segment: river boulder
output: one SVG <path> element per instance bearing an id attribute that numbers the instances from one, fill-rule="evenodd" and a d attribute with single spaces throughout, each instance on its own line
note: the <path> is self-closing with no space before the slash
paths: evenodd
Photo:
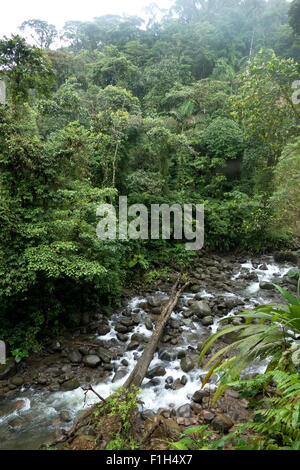
<path id="1" fill-rule="evenodd" d="M 88 355 L 84 357 L 83 361 L 86 366 L 93 368 L 97 367 L 101 362 L 101 359 L 96 355 Z"/>
<path id="2" fill-rule="evenodd" d="M 187 356 L 183 358 L 182 358 L 180 363 L 181 367 L 182 370 L 187 373 L 193 369 L 195 365 L 194 364 L 193 360 L 189 357 Z"/>

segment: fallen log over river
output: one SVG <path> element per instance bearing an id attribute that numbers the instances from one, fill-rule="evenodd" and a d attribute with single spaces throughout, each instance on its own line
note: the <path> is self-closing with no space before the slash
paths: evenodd
<path id="1" fill-rule="evenodd" d="M 196 280 L 190 280 L 184 283 L 181 276 L 179 276 L 172 288 L 169 301 L 162 309 L 161 313 L 158 319 L 154 330 L 148 342 L 145 347 L 143 352 L 132 371 L 121 388 L 125 401 L 128 400 L 128 394 L 131 390 L 135 391 L 139 389 L 145 377 L 158 345 L 168 321 L 177 303 L 180 296 L 191 283 L 195 284 L 201 282 Z M 115 393 L 105 399 L 96 393 L 91 386 L 85 391 L 92 391 L 97 395 L 100 401 L 88 410 L 80 417 L 71 430 L 52 445 L 72 443 L 80 428 L 93 425 L 94 417 L 97 410 L 102 407 L 104 411 L 108 409 L 111 398 L 115 397 Z M 104 430 L 105 427 L 113 428 L 113 424 L 110 418 L 106 424 L 103 420 L 102 431 L 102 440 L 107 443 L 107 434 Z M 100 434 L 96 442 L 101 440 Z M 121 420 L 117 420 L 119 426 Z M 97 448 L 104 448 L 103 445 Z"/>

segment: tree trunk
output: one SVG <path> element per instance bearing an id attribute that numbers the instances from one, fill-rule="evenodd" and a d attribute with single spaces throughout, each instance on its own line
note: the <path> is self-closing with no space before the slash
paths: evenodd
<path id="1" fill-rule="evenodd" d="M 181 278 L 179 277 L 173 287 L 171 293 L 170 299 L 167 305 L 164 307 L 158 320 L 154 331 L 142 354 L 133 370 L 123 386 L 124 388 L 129 389 L 132 385 L 138 388 L 141 386 L 142 382 L 145 377 L 154 354 L 157 348 L 158 343 L 163 333 L 163 331 L 170 317 L 172 312 L 178 301 L 179 297 L 186 288 L 192 281 L 186 282 L 182 287 L 178 289 Z"/>

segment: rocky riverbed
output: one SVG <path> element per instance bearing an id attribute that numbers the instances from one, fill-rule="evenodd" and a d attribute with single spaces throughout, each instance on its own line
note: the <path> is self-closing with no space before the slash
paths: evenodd
<path id="1" fill-rule="evenodd" d="M 43 354 L 23 361 L 17 366 L 12 362 L 0 367 L 0 449 L 38 449 L 40 445 L 50 441 L 72 427 L 74 421 L 88 406 L 98 400 L 92 392 L 85 393 L 83 389 L 91 384 L 101 396 L 106 397 L 123 383 L 141 354 L 145 343 L 150 337 L 162 307 L 167 302 L 172 282 L 167 279 L 160 279 L 154 289 L 145 288 L 141 294 L 130 298 L 124 298 L 123 305 L 109 317 L 103 312 L 84 313 L 80 326 L 47 346 Z M 236 391 L 230 389 L 213 409 L 211 403 L 215 376 L 204 390 L 200 390 L 205 371 L 197 367 L 197 360 L 203 341 L 220 327 L 219 320 L 226 317 L 225 323 L 239 324 L 241 320 L 236 314 L 261 303 L 267 303 L 283 300 L 273 285 L 273 281 L 295 293 L 297 282 L 292 270 L 298 270 L 297 260 L 292 257 L 288 261 L 270 256 L 248 257 L 205 255 L 198 258 L 190 273 L 202 283 L 194 285 L 182 295 L 171 317 L 142 386 L 140 410 L 140 418 L 147 429 L 149 419 L 164 419 L 173 432 L 180 431 L 182 427 L 200 423 L 210 423 L 213 429 L 227 431 L 237 423 L 248 420 L 247 400 L 240 398 Z M 265 370 L 266 363 L 259 363 L 245 373 L 250 374 Z M 81 430 L 83 436 L 88 436 L 94 432 L 88 428 Z M 225 345 L 220 341 L 211 352 Z"/>

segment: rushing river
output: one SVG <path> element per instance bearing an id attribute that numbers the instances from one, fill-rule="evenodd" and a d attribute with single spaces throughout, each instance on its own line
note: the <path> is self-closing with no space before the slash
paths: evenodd
<path id="1" fill-rule="evenodd" d="M 23 388 L 15 398 L 0 402 L 0 449 L 38 449 L 40 445 L 50 441 L 56 435 L 57 429 L 69 429 L 82 410 L 98 400 L 94 393 L 88 392 L 85 402 L 84 392 L 81 388 L 68 392 L 44 392 Z M 172 346 L 175 360 L 164 360 L 156 353 L 151 364 L 151 368 L 160 365 L 167 369 L 164 377 L 157 377 L 155 386 L 146 386 L 150 379 L 145 379 L 142 386 L 141 399 L 144 403 L 143 408 L 156 411 L 160 408 L 178 407 L 187 403 L 195 391 L 201 387 L 201 378 L 206 374 L 202 369 L 196 368 L 187 373 L 183 372 L 180 366 L 180 359 L 176 358 L 178 350 L 186 349 L 195 350 L 203 333 L 204 329 L 200 322 L 196 322 L 182 314 L 188 307 L 188 301 L 192 299 L 195 294 L 185 292 L 180 299 L 180 311 L 172 314 L 171 319 L 181 321 L 181 328 L 182 340 L 181 344 Z M 286 274 L 292 266 L 287 263 L 279 265 L 270 260 L 262 269 L 253 266 L 251 261 L 242 264 L 240 268 L 232 277 L 232 281 L 238 280 L 243 272 L 255 273 L 258 277 L 253 281 L 244 281 L 244 287 L 233 293 L 208 293 L 204 290 L 200 291 L 203 299 L 209 299 L 216 295 L 244 300 L 244 307 L 235 307 L 225 316 L 232 316 L 239 311 L 251 308 L 259 303 L 268 303 L 270 291 L 260 289 L 259 281 L 270 281 L 275 282 Z M 135 364 L 142 351 L 125 351 L 121 358 L 111 362 L 116 368 L 124 370 L 124 376 L 113 384 L 112 379 L 114 372 L 100 384 L 94 386 L 95 390 L 105 398 L 114 390 L 122 385 Z M 181 379 L 184 374 L 186 382 L 185 386 L 178 390 L 165 389 L 165 378 L 171 376 L 174 380 Z M 118 338 L 114 326 L 118 313 L 112 316 L 110 320 L 111 331 L 106 335 L 99 338 L 105 343 Z M 149 338 L 151 333 L 142 322 L 129 334 L 128 343 L 135 332 Z M 135 297 L 130 300 L 128 308 L 135 311 L 144 299 Z M 59 416 L 62 411 L 68 411 L 73 419 L 68 423 L 60 423 Z M 263 372 L 267 364 L 260 363 L 247 372 Z M 209 328 L 213 334 L 218 328 L 220 317 L 214 316 L 214 322 Z M 149 314 L 140 308 L 139 312 L 141 319 L 146 318 Z M 125 368 L 121 361 L 125 359 L 128 364 Z M 16 402 L 21 402 L 20 408 L 16 407 Z"/>

